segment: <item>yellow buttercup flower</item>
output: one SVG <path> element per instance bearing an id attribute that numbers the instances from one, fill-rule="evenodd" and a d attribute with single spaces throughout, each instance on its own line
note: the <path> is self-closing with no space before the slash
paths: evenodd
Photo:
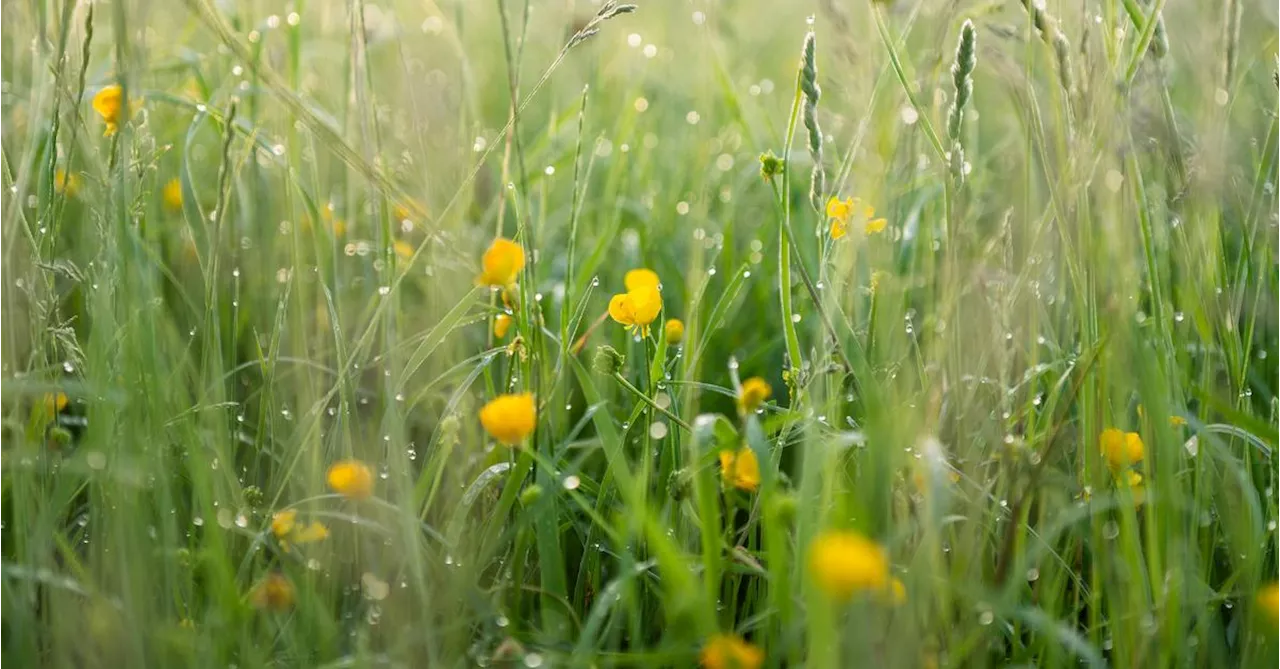
<path id="1" fill-rule="evenodd" d="M 864 234 L 874 234 L 883 231 L 888 224 L 885 218 L 875 218 L 875 208 L 869 205 L 863 206 L 858 198 L 848 198 L 841 200 L 833 195 L 826 205 L 826 213 L 830 223 L 830 236 L 834 239 L 841 239 L 847 235 L 848 227 L 852 221 L 857 220 L 863 224 Z"/>
<path id="2" fill-rule="evenodd" d="M 363 500 L 372 496 L 374 481 L 373 471 L 361 461 L 351 459 L 336 462 L 328 469 L 327 480 L 329 486 L 338 493 L 350 499 Z"/>
<path id="3" fill-rule="evenodd" d="M 393 244 L 393 250 L 396 256 L 402 261 L 406 261 L 412 258 L 415 252 L 415 248 L 410 244 L 403 240 L 396 240 Z"/>
<path id="4" fill-rule="evenodd" d="M 508 314 L 500 314 L 495 317 L 493 328 L 493 333 L 496 339 L 500 339 L 505 338 L 511 326 L 513 319 Z"/>
<path id="5" fill-rule="evenodd" d="M 809 547 L 809 571 L 816 585 L 826 594 L 836 600 L 846 600 L 860 592 L 879 592 L 892 591 L 887 553 L 880 545 L 861 535 L 850 531 L 829 531 L 817 537 Z"/>
<path id="6" fill-rule="evenodd" d="M 1135 506 L 1141 506 L 1145 501 L 1145 486 L 1144 479 L 1141 473 L 1133 470 L 1128 470 L 1121 479 L 1117 479 L 1123 486 L 1128 488 L 1133 500 Z"/>
<path id="7" fill-rule="evenodd" d="M 45 417 L 51 418 L 65 409 L 69 402 L 69 398 L 64 392 L 57 392 L 55 393 L 46 393 L 42 401 Z"/>
<path id="8" fill-rule="evenodd" d="M 509 446 L 516 446 L 522 443 L 535 429 L 537 422 L 536 402 L 532 393 L 501 395 L 486 404 L 480 411 L 480 418 L 482 425 L 488 434 L 500 442 Z"/>
<path id="9" fill-rule="evenodd" d="M 250 601 L 256 608 L 279 612 L 287 611 L 292 608 L 295 598 L 295 588 L 289 579 L 279 572 L 271 572 L 261 581 L 254 588 L 250 594 Z"/>
<path id="10" fill-rule="evenodd" d="M 120 125 L 128 120 L 126 112 L 123 108 L 123 89 L 118 85 L 113 84 L 104 87 L 94 96 L 91 102 L 93 108 L 102 118 L 106 127 L 104 135 L 110 137 L 118 131 Z M 140 100 L 135 99 L 131 105 L 135 111 L 140 106 Z"/>
<path id="11" fill-rule="evenodd" d="M 179 179 L 175 178 L 167 182 L 164 187 L 162 193 L 162 197 L 165 207 L 171 211 L 181 211 L 183 207 L 183 193 L 181 183 Z"/>
<path id="12" fill-rule="evenodd" d="M 891 577 L 888 595 L 888 599 L 891 604 L 900 605 L 906 602 L 907 595 L 905 585 L 900 578 L 896 577 Z"/>
<path id="13" fill-rule="evenodd" d="M 1133 432 L 1126 433 L 1116 428 L 1107 428 L 1099 436 L 1100 450 L 1108 465 L 1114 472 L 1141 461 L 1144 456 L 1144 447 L 1140 434 Z"/>
<path id="14" fill-rule="evenodd" d="M 479 284 L 497 287 L 505 287 L 515 283 L 525 264 L 525 254 L 523 248 L 517 243 L 507 239 L 499 237 L 493 241 L 482 257 L 482 272 L 477 280 Z"/>
<path id="15" fill-rule="evenodd" d="M 678 319 L 670 319 L 665 323 L 664 332 L 666 340 L 670 345 L 678 345 L 683 341 L 685 332 L 685 327 L 682 321 Z"/>
<path id="16" fill-rule="evenodd" d="M 764 654 L 761 649 L 735 635 L 718 634 L 709 638 L 703 647 L 699 657 L 701 666 L 707 669 L 757 669 L 764 664 Z"/>
<path id="17" fill-rule="evenodd" d="M 739 409 L 741 413 L 746 414 L 756 410 L 772 395 L 772 387 L 760 377 L 752 377 L 745 380 L 742 384 L 741 393 L 738 400 Z"/>
<path id="18" fill-rule="evenodd" d="M 636 289 L 630 290 L 626 293 L 613 296 L 609 304 L 608 311 L 610 316 L 617 322 L 626 326 L 630 332 L 638 332 L 643 336 L 647 336 L 650 324 L 656 319 L 662 308 L 662 297 L 655 285 L 639 285 Z"/>
<path id="19" fill-rule="evenodd" d="M 65 195 L 69 197 L 76 197 L 81 189 L 81 177 L 77 174 L 60 168 L 55 171 L 54 185 L 54 189 L 56 193 Z"/>
<path id="20" fill-rule="evenodd" d="M 297 523 L 297 511 L 292 508 L 273 514 L 271 522 L 271 530 L 285 552 L 289 552 L 291 544 L 303 544 L 321 541 L 329 536 L 328 528 L 318 521 L 314 521 L 308 525 L 302 526 Z"/>
<path id="21" fill-rule="evenodd" d="M 627 291 L 634 291 L 644 287 L 651 287 L 656 289 L 660 289 L 660 280 L 657 274 L 653 271 L 648 269 L 642 268 L 628 271 L 624 277 L 624 285 Z"/>
<path id="22" fill-rule="evenodd" d="M 729 450 L 721 450 L 719 455 L 722 477 L 726 483 L 736 488 L 750 492 L 757 491 L 761 479 L 758 460 L 753 450 L 749 447 L 743 446 L 736 452 Z"/>
<path id="23" fill-rule="evenodd" d="M 1273 632 L 1280 619 L 1280 584 L 1273 581 L 1261 587 L 1256 596 L 1256 602 L 1258 607 L 1268 618 L 1272 626 Z"/>

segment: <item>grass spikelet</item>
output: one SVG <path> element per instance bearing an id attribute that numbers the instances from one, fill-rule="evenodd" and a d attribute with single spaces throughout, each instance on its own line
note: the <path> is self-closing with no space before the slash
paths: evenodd
<path id="1" fill-rule="evenodd" d="M 825 172 L 823 156 L 823 139 L 817 116 L 818 103 L 821 97 L 821 89 L 817 81 L 816 56 L 816 35 L 811 29 L 805 36 L 802 49 L 801 86 L 804 96 L 802 111 L 803 122 L 807 132 L 807 146 L 813 162 L 809 197 L 811 205 L 817 213 L 821 214 L 824 208 L 825 182 Z"/>
<path id="2" fill-rule="evenodd" d="M 976 31 L 971 20 L 965 20 L 962 25 L 955 56 L 951 71 L 954 93 L 947 119 L 947 135 L 951 142 L 950 168 L 952 177 L 957 183 L 963 182 L 964 153 L 961 139 L 964 110 L 972 96 L 973 86 L 972 75 L 976 65 Z"/>

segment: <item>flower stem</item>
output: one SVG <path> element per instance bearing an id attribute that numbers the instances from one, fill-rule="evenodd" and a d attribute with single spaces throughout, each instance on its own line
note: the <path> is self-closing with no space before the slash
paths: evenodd
<path id="1" fill-rule="evenodd" d="M 640 399 L 651 407 L 664 415 L 673 422 L 692 434 L 693 430 L 692 426 L 666 409 L 660 406 L 647 395 L 632 384 L 619 372 L 613 372 L 614 378 L 626 389 L 633 393 Z"/>

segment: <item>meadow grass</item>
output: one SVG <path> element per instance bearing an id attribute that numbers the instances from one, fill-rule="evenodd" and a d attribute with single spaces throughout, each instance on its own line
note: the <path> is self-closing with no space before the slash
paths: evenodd
<path id="1" fill-rule="evenodd" d="M 0 488 L 4 659 L 25 667 L 651 667 L 1276 666 L 1278 332 L 1276 11 L 1266 3 L 1145 0 L 849 2 L 539 2 L 16 0 L 3 5 L 3 482 Z M 510 282 L 480 259 L 495 238 L 514 239 L 524 260 Z M 629 285 L 641 267 L 657 273 L 660 293 Z M 536 421 L 517 400 L 491 400 L 532 392 Z"/>

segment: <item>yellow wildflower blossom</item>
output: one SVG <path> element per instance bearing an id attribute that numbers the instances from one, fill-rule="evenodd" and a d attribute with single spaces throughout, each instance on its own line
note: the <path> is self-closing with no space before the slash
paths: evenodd
<path id="1" fill-rule="evenodd" d="M 1144 447 L 1140 434 L 1133 432 L 1126 433 L 1116 428 L 1106 428 L 1099 437 L 1100 450 L 1109 467 L 1114 471 L 1120 470 L 1130 465 L 1140 462 L 1144 456 Z"/>
<path id="2" fill-rule="evenodd" d="M 634 291 L 646 286 L 658 289 L 660 288 L 660 278 L 654 271 L 647 269 L 641 268 L 628 271 L 624 277 L 624 285 L 627 291 Z"/>
<path id="3" fill-rule="evenodd" d="M 363 500 L 372 496 L 374 482 L 373 471 L 365 463 L 352 459 L 348 459 L 336 463 L 329 468 L 327 475 L 327 483 L 333 490 L 350 499 Z"/>
<path id="4" fill-rule="evenodd" d="M 250 601 L 256 608 L 279 612 L 287 611 L 292 608 L 295 598 L 295 588 L 289 579 L 279 572 L 271 572 L 261 581 L 254 588 L 250 594 Z"/>
<path id="5" fill-rule="evenodd" d="M 608 307 L 609 315 L 617 322 L 626 326 L 630 332 L 638 332 L 643 336 L 647 336 L 650 324 L 656 319 L 662 308 L 662 300 L 661 295 L 656 287 L 651 285 L 639 285 L 636 289 L 630 290 L 626 293 L 613 296 Z"/>
<path id="6" fill-rule="evenodd" d="M 92 107 L 102 118 L 106 127 L 103 135 L 110 137 L 118 131 L 120 125 L 128 120 L 128 115 L 123 108 L 123 89 L 118 85 L 113 84 L 104 87 L 94 96 L 91 102 Z M 131 103 L 132 111 L 136 111 L 140 104 L 140 100 L 136 99 Z"/>
<path id="7" fill-rule="evenodd" d="M 69 402 L 69 398 L 64 392 L 58 392 L 54 393 L 45 393 L 42 403 L 45 417 L 51 418 L 65 409 Z"/>
<path id="8" fill-rule="evenodd" d="M 179 179 L 175 178 L 167 182 L 164 187 L 162 193 L 162 198 L 165 206 L 168 210 L 177 212 L 182 210 L 183 206 L 183 193 L 181 183 Z"/>
<path id="9" fill-rule="evenodd" d="M 889 571 L 889 560 L 886 552 L 880 545 L 861 535 L 850 531 L 829 531 L 817 537 L 809 547 L 809 571 L 816 585 L 826 594 L 836 600 L 846 600 L 860 592 L 883 592 L 892 589 Z"/>
<path id="10" fill-rule="evenodd" d="M 308 525 L 302 526 L 297 523 L 297 511 L 293 509 L 287 509 L 273 514 L 271 522 L 271 530 L 285 552 L 289 552 L 291 544 L 302 544 L 320 541 L 329 536 L 328 528 L 318 521 L 314 521 Z"/>
<path id="11" fill-rule="evenodd" d="M 665 322 L 664 331 L 666 341 L 671 345 L 678 345 L 683 341 L 685 332 L 685 326 L 681 320 L 672 318 Z"/>
<path id="12" fill-rule="evenodd" d="M 743 446 L 736 452 L 729 450 L 721 450 L 719 455 L 722 477 L 726 483 L 736 488 L 750 492 L 757 491 L 761 479 L 758 459 L 751 447 Z"/>
<path id="13" fill-rule="evenodd" d="M 757 669 L 764 664 L 764 654 L 762 650 L 739 637 L 735 635 L 718 634 L 709 638 L 702 650 L 699 657 L 701 666 L 707 669 Z"/>
<path id="14" fill-rule="evenodd" d="M 488 434 L 500 442 L 509 446 L 516 446 L 522 443 L 535 429 L 537 422 L 536 402 L 532 393 L 501 395 L 486 404 L 480 411 L 480 418 L 482 425 Z"/>
<path id="15" fill-rule="evenodd" d="M 1273 581 L 1261 587 L 1256 596 L 1256 602 L 1259 609 L 1267 616 L 1274 632 L 1276 624 L 1280 621 L 1280 584 Z"/>
<path id="16" fill-rule="evenodd" d="M 751 377 L 742 382 L 741 393 L 738 399 L 739 411 L 745 415 L 759 408 L 772 394 L 772 387 L 760 377 Z"/>
<path id="17" fill-rule="evenodd" d="M 830 236 L 834 239 L 840 239 L 846 236 L 851 221 L 858 220 L 862 222 L 864 234 L 874 234 L 883 231 L 888 224 L 885 218 L 875 218 L 875 208 L 869 205 L 863 206 L 858 198 L 847 198 L 841 201 L 837 196 L 832 196 L 826 205 L 826 213 L 830 223 Z"/>
<path id="18" fill-rule="evenodd" d="M 500 314 L 495 317 L 493 328 L 493 333 L 495 338 L 500 339 L 505 338 L 512 324 L 513 319 L 508 314 Z"/>
<path id="19" fill-rule="evenodd" d="M 402 261 L 407 261 L 411 259 L 415 252 L 415 248 L 410 244 L 403 240 L 396 240 L 393 244 L 393 250 L 396 256 Z"/>
<path id="20" fill-rule="evenodd" d="M 515 283 L 525 264 L 525 254 L 523 248 L 516 242 L 500 237 L 493 241 L 482 257 L 482 272 L 477 279 L 479 284 L 497 287 L 505 287 Z"/>
<path id="21" fill-rule="evenodd" d="M 80 191 L 81 187 L 81 177 L 77 174 L 60 168 L 55 171 L 54 186 L 55 193 L 66 195 L 68 197 L 76 197 Z"/>

